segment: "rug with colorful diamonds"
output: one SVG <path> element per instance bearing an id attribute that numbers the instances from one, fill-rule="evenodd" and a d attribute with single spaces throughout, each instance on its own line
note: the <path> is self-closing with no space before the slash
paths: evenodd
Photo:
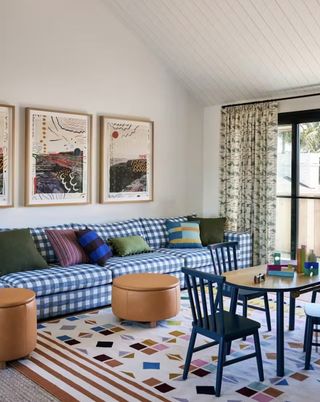
<path id="1" fill-rule="evenodd" d="M 146 324 L 125 321 L 119 322 L 109 307 L 98 311 L 50 321 L 39 325 L 38 348 L 31 357 L 20 361 L 17 368 L 34 380 L 51 392 L 57 394 L 61 400 L 122 400 L 133 401 L 131 391 L 140 396 L 140 400 L 153 401 L 159 400 L 184 402 L 213 400 L 217 354 L 217 346 L 199 352 L 193 356 L 189 378 L 183 382 L 181 378 L 191 327 L 191 315 L 187 293 L 182 291 L 182 302 L 180 314 L 172 319 L 159 322 L 157 328 L 151 328 Z M 285 353 L 286 375 L 282 378 L 276 377 L 275 330 L 275 304 L 271 295 L 270 300 L 273 328 L 272 332 L 267 332 L 264 312 L 249 309 L 249 317 L 258 321 L 263 325 L 260 331 L 261 344 L 264 363 L 265 381 L 259 383 L 255 358 L 224 368 L 222 394 L 219 401 L 238 402 L 244 401 L 259 402 L 280 401 L 285 402 L 320 401 L 320 355 L 314 348 L 312 354 L 312 370 L 304 371 L 304 355 L 302 347 L 305 319 L 302 300 L 297 302 L 296 317 L 296 329 L 285 333 Z M 232 357 L 240 356 L 253 351 L 253 340 L 249 338 L 232 343 Z M 45 357 L 50 360 L 53 353 L 70 357 L 65 359 L 61 368 L 48 374 L 46 368 Z M 97 372 L 112 373 L 113 377 L 110 385 L 99 375 L 91 379 L 88 386 L 81 383 L 92 376 L 92 366 Z M 72 380 L 83 387 L 72 391 L 72 382 L 71 376 L 81 375 L 79 380 Z M 107 398 L 101 396 L 101 387 L 113 391 Z M 209 340 L 200 336 L 197 342 L 198 346 Z M 53 364 L 59 367 L 59 358 L 55 356 Z M 56 388 L 46 386 L 45 381 L 53 383 Z M 288 305 L 286 305 L 286 327 L 288 322 Z M 262 300 L 255 303 L 262 306 Z M 116 383 L 120 386 L 117 392 Z M 82 364 L 77 368 L 78 361 Z M 56 372 L 59 378 L 54 378 Z"/>

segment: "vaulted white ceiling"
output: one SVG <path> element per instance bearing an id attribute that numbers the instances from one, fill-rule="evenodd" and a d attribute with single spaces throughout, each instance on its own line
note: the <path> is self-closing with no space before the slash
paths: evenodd
<path id="1" fill-rule="evenodd" d="M 193 94 L 206 105 L 220 104 L 255 99 L 314 92 L 320 88 L 320 0 L 104 0 L 117 16 L 124 21 L 127 26 L 141 37 L 153 51 L 157 53 L 167 65 Z"/>

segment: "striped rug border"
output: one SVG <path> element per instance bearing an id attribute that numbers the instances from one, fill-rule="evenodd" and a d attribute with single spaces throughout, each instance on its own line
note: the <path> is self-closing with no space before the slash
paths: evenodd
<path id="1" fill-rule="evenodd" d="M 38 331 L 38 342 L 35 350 L 28 358 L 11 363 L 11 366 L 61 401 L 65 402 L 88 401 L 103 402 L 107 400 L 121 402 L 135 401 L 144 402 L 157 401 L 168 402 L 171 400 L 139 383 L 108 368 L 102 363 L 75 350 L 63 342 L 50 337 Z"/>
<path id="2" fill-rule="evenodd" d="M 54 384 L 46 379 L 18 361 L 10 362 L 10 366 L 14 368 L 26 377 L 31 380 L 61 401 L 68 402 L 78 402 L 78 400 L 74 398 L 59 387 Z"/>
<path id="3" fill-rule="evenodd" d="M 66 345 L 62 342 L 47 336 L 41 333 L 37 334 L 42 337 L 48 341 L 64 349 L 80 358 L 85 361 L 91 364 L 124 382 L 131 385 L 139 390 L 139 391 L 143 391 L 155 397 L 164 402 L 169 402 L 171 401 L 161 395 L 156 393 L 145 387 L 141 384 L 110 369 L 103 364 L 95 360 L 84 355 L 70 347 Z"/>
<path id="4" fill-rule="evenodd" d="M 111 398 L 120 402 L 125 402 L 125 399 L 118 396 L 104 387 L 102 387 L 97 383 L 90 379 L 83 376 L 83 374 L 78 373 L 73 369 L 69 368 L 63 363 L 56 360 L 55 358 L 36 348 L 35 352 L 42 357 L 50 362 L 60 366 L 60 367 L 68 372 L 76 379 L 81 380 L 85 382 L 106 394 Z M 69 379 L 50 367 L 45 365 L 43 362 L 35 357 L 31 356 L 29 360 L 36 365 L 47 371 L 54 376 L 59 379 L 86 396 L 87 397 L 97 402 L 104 402 L 104 399 L 100 398 L 76 382 Z"/>
<path id="5" fill-rule="evenodd" d="M 84 370 L 93 375 L 104 381 L 109 385 L 119 389 L 120 390 L 125 393 L 127 393 L 134 397 L 143 402 L 148 402 L 148 400 L 129 390 L 125 387 L 117 383 L 106 376 L 100 374 L 87 365 L 87 366 L 67 356 L 67 355 L 40 341 L 37 343 L 44 348 L 47 349 L 72 363 L 74 363 Z M 105 388 L 100 386 L 97 382 L 92 381 L 88 378 L 87 380 L 90 384 L 104 392 L 108 394 L 116 400 L 122 402 L 126 402 L 121 397 Z M 60 363 L 64 369 L 68 370 L 74 375 L 82 379 L 82 381 L 84 376 L 67 367 L 62 363 Z M 36 352 L 43 356 L 48 358 L 47 354 L 41 350 L 37 349 L 36 348 Z M 60 364 L 53 357 L 48 357 L 53 363 Z"/>

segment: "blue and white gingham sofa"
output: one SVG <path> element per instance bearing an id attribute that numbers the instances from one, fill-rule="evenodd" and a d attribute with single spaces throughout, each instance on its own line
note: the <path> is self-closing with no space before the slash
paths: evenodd
<path id="1" fill-rule="evenodd" d="M 8 274 L 0 277 L 0 288 L 9 287 L 28 288 L 34 290 L 37 296 L 38 319 L 68 314 L 111 304 L 111 288 L 113 279 L 123 274 L 144 272 L 163 273 L 174 275 L 180 280 L 182 289 L 184 285 L 184 277 L 181 271 L 182 267 L 193 268 L 207 272 L 213 271 L 209 249 L 166 249 L 166 239 L 165 218 L 141 218 L 112 223 L 96 224 L 69 224 L 50 227 L 31 228 L 30 230 L 37 248 L 50 266 L 49 268 Z M 113 257 L 109 259 L 105 267 L 91 264 L 81 264 L 64 268 L 57 265 L 57 258 L 45 233 L 45 229 L 80 229 L 86 227 L 95 230 L 106 242 L 109 238 L 135 235 L 139 235 L 145 238 L 153 252 L 123 257 Z M 245 233 L 225 232 L 225 241 L 238 241 L 238 259 L 240 268 L 251 265 L 252 251 L 252 243 L 251 234 Z M 173 218 L 184 222 L 185 217 Z"/>

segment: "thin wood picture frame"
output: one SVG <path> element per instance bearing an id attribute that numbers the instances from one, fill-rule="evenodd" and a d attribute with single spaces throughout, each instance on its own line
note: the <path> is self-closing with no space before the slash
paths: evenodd
<path id="1" fill-rule="evenodd" d="M 15 106 L 2 104 L 0 106 L 0 208 L 8 208 L 14 206 L 14 156 L 15 134 Z"/>
<path id="2" fill-rule="evenodd" d="M 91 203 L 91 179 L 92 125 L 92 115 L 84 113 L 34 108 L 26 108 L 26 167 L 25 206 L 41 206 L 87 204 Z"/>
<path id="3" fill-rule="evenodd" d="M 101 152 L 100 159 L 100 177 L 101 181 L 100 188 L 100 203 L 147 202 L 153 201 L 154 183 L 154 122 L 150 120 L 135 117 L 102 115 L 100 118 L 100 148 Z"/>

